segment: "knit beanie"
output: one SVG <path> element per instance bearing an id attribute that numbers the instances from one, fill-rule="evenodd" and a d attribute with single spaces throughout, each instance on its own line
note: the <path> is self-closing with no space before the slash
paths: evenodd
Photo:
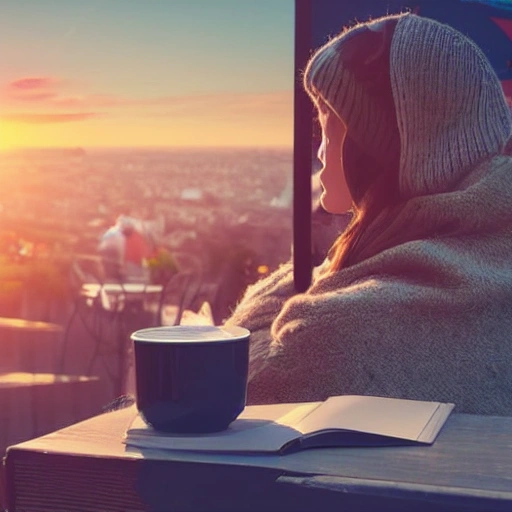
<path id="1" fill-rule="evenodd" d="M 468 38 L 452 28 L 430 19 L 407 13 L 385 17 L 355 26 L 331 40 L 314 54 L 306 69 L 304 79 L 305 88 L 316 102 L 319 96 L 346 124 L 351 138 L 369 153 L 384 160 L 392 149 L 395 125 L 400 135 L 399 194 L 403 200 L 410 197 L 447 191 L 463 178 L 471 167 L 488 156 L 502 152 L 512 132 L 512 119 L 500 82 L 490 64 L 480 49 Z M 371 31 L 384 39 L 370 53 L 358 54 L 361 33 Z M 386 78 L 375 74 L 374 63 L 378 62 L 388 37 L 390 37 L 389 59 Z M 391 104 L 386 103 L 371 84 L 385 84 L 388 80 L 392 91 Z M 394 27 L 390 35 L 386 25 Z"/>

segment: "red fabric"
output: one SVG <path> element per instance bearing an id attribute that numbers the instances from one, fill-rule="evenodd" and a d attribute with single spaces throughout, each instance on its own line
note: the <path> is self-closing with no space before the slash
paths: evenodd
<path id="1" fill-rule="evenodd" d="M 137 264 L 141 264 L 144 258 L 149 258 L 151 254 L 151 249 L 149 245 L 141 234 L 134 230 L 130 235 L 126 236 L 125 253 L 125 261 L 132 262 Z"/>
<path id="2" fill-rule="evenodd" d="M 505 33 L 509 38 L 510 39 L 512 39 L 512 19 L 508 19 L 502 18 L 491 17 L 491 20 L 499 26 Z"/>
<path id="3" fill-rule="evenodd" d="M 512 98 L 512 79 L 508 79 L 510 80 L 502 80 L 501 83 L 506 97 L 508 98 Z"/>

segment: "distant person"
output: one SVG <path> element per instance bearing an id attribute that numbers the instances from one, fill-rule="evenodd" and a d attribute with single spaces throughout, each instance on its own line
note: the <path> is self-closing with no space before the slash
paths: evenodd
<path id="1" fill-rule="evenodd" d="M 136 224 L 132 223 L 126 226 L 123 232 L 125 239 L 124 264 L 124 272 L 129 280 L 142 281 L 149 279 L 149 271 L 145 266 L 145 262 L 153 255 L 154 251 L 152 246 L 142 232 L 136 228 Z"/>
<path id="2" fill-rule="evenodd" d="M 114 226 L 110 227 L 103 235 L 98 246 L 98 250 L 102 258 L 105 275 L 108 280 L 123 281 L 139 281 L 143 282 L 149 280 L 149 271 L 144 266 L 144 260 L 148 259 L 152 254 L 152 248 L 144 236 L 137 227 L 136 219 L 121 214 L 118 218 Z"/>
<path id="3" fill-rule="evenodd" d="M 119 280 L 122 278 L 122 274 L 125 246 L 126 241 L 119 220 L 112 226 L 108 228 L 101 238 L 98 247 L 98 252 L 102 259 L 102 263 L 106 279 L 111 280 Z"/>
<path id="4" fill-rule="evenodd" d="M 332 246 L 325 262 L 316 270 L 312 284 L 305 293 L 295 294 L 291 264 L 282 265 L 277 271 L 249 288 L 228 323 L 242 325 L 252 331 L 248 402 L 261 403 L 322 400 L 331 395 L 361 394 L 453 402 L 460 413 L 512 415 L 512 159 L 503 153 L 512 131 L 511 115 L 499 81 L 486 57 L 472 41 L 448 26 L 411 14 L 401 14 L 363 23 L 340 33 L 314 54 L 305 70 L 304 85 L 316 106 L 324 138 L 318 155 L 324 166 L 320 176 L 323 187 L 322 206 L 335 215 L 352 208 L 353 220 Z M 344 186 L 350 191 L 351 206 L 342 201 Z"/>

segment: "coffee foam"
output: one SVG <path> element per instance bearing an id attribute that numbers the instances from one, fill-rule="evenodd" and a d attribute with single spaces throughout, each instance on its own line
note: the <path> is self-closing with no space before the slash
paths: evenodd
<path id="1" fill-rule="evenodd" d="M 250 334 L 248 330 L 244 328 L 236 326 L 229 327 L 225 326 L 166 326 L 160 327 L 143 329 L 135 332 L 131 335 L 132 340 L 139 342 L 162 343 L 214 342 L 231 341 L 247 338 Z"/>

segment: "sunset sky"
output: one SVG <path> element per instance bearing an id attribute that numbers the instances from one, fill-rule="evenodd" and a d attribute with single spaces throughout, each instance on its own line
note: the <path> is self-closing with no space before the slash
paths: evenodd
<path id="1" fill-rule="evenodd" d="M 0 0 L 0 148 L 27 147 L 218 146 L 290 146 L 292 142 L 293 22 L 293 0 Z"/>

